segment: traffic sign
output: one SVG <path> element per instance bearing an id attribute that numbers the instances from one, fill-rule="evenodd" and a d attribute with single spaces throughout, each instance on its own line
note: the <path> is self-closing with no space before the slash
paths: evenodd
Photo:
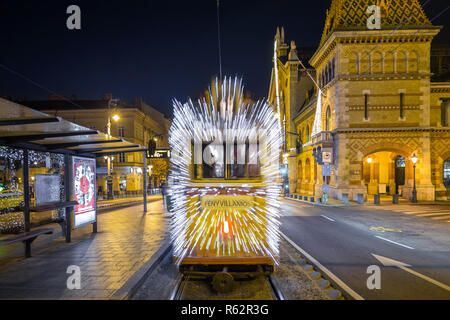
<path id="1" fill-rule="evenodd" d="M 322 176 L 331 176 L 331 165 L 329 164 L 323 164 L 322 167 Z"/>

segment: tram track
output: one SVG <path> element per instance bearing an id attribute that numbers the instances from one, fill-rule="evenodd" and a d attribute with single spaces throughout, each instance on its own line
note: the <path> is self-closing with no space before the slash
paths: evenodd
<path id="1" fill-rule="evenodd" d="M 269 300 L 321 300 L 336 299 L 326 294 L 326 291 L 333 289 L 326 280 L 320 279 L 314 269 L 305 264 L 305 260 L 291 244 L 283 239 L 280 243 L 280 263 L 276 268 L 276 272 L 269 275 L 261 273 L 252 276 L 234 278 L 232 289 L 225 293 L 215 291 L 213 281 L 214 275 L 203 276 L 181 273 L 173 260 L 173 253 L 171 249 L 165 251 L 152 268 L 140 282 L 129 299 L 142 300 Z"/>
<path id="2" fill-rule="evenodd" d="M 209 279 L 204 279 L 200 280 L 191 278 L 180 274 L 175 283 L 175 287 L 170 296 L 169 300 L 204 300 L 208 299 L 219 300 L 227 300 L 236 299 L 239 293 L 236 289 L 228 293 L 219 293 L 215 292 L 211 297 L 211 291 L 205 290 L 196 290 L 195 287 L 202 288 L 210 286 Z M 268 300 L 285 300 L 284 296 L 275 278 L 271 275 L 269 276 L 261 276 L 248 281 L 238 280 L 234 281 L 239 285 L 239 290 L 242 292 L 250 292 L 254 289 L 263 287 L 266 291 L 264 292 L 253 293 Z M 199 291 L 205 293 L 199 295 Z M 241 297 L 244 299 L 249 299 L 246 297 Z"/>

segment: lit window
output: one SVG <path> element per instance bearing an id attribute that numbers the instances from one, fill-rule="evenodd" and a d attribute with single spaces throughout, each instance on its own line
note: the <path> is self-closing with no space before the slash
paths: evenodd
<path id="1" fill-rule="evenodd" d="M 450 158 L 444 162 L 443 171 L 443 181 L 446 188 L 450 188 Z"/>

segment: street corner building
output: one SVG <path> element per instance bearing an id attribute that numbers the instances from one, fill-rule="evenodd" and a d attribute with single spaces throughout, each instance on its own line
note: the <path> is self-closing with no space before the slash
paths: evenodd
<path id="1" fill-rule="evenodd" d="M 403 198 L 412 199 L 415 179 L 418 200 L 450 200 L 450 77 L 448 70 L 450 55 L 449 45 L 433 42 L 443 27 L 433 25 L 417 0 L 405 1 L 378 1 L 381 20 L 380 28 L 369 29 L 366 22 L 371 15 L 366 11 L 373 1 L 333 0 L 326 14 L 325 26 L 318 48 L 297 48 L 295 42 L 286 43 L 284 28 L 276 29 L 274 62 L 269 91 L 269 101 L 274 106 L 278 104 L 284 124 L 286 150 L 289 154 L 288 171 L 290 193 L 296 193 L 305 197 L 321 198 L 323 183 L 329 184 L 329 197 L 343 200 L 343 195 L 351 200 L 376 194 L 397 195 Z M 320 159 L 326 150 L 330 161 L 326 174 Z"/>
<path id="2" fill-rule="evenodd" d="M 120 101 L 113 98 L 113 94 L 105 94 L 103 99 L 93 99 L 87 100 L 77 99 L 75 95 L 70 98 L 58 95 L 52 95 L 49 100 L 18 100 L 20 104 L 52 115 L 70 119 L 75 123 L 94 130 L 107 131 L 108 121 L 108 114 L 111 119 L 110 126 L 111 135 L 131 142 L 137 145 L 149 146 L 149 142 L 154 140 L 158 150 L 168 149 L 168 133 L 171 123 L 164 115 L 149 105 L 140 97 L 136 97 L 133 102 Z M 142 152 L 128 153 L 121 153 L 117 152 L 113 155 L 97 158 L 97 173 L 98 195 L 105 198 L 108 192 L 108 169 L 111 177 L 114 196 L 141 196 L 143 191 L 143 183 L 144 179 L 143 172 L 144 156 Z M 149 161 L 148 166 L 149 180 L 148 189 L 158 188 L 165 177 L 168 166 L 166 159 L 155 159 L 147 154 Z M 110 160 L 110 166 L 106 165 Z"/>

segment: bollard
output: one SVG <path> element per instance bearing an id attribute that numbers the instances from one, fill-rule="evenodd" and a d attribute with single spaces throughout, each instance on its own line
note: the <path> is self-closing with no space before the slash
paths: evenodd
<path id="1" fill-rule="evenodd" d="M 379 194 L 374 194 L 374 204 L 378 205 L 379 203 L 380 205 L 380 199 Z"/>
<path id="2" fill-rule="evenodd" d="M 397 194 L 393 194 L 392 197 L 393 197 L 392 200 L 393 205 L 394 204 L 398 204 L 399 198 L 398 200 L 398 195 Z"/>
<path id="3" fill-rule="evenodd" d="M 358 193 L 357 196 L 357 203 L 360 204 L 364 204 L 364 195 L 360 193 Z"/>
<path id="4" fill-rule="evenodd" d="M 342 200 L 343 204 L 347 205 L 349 202 L 348 197 L 348 193 L 343 193 L 342 196 Z"/>

